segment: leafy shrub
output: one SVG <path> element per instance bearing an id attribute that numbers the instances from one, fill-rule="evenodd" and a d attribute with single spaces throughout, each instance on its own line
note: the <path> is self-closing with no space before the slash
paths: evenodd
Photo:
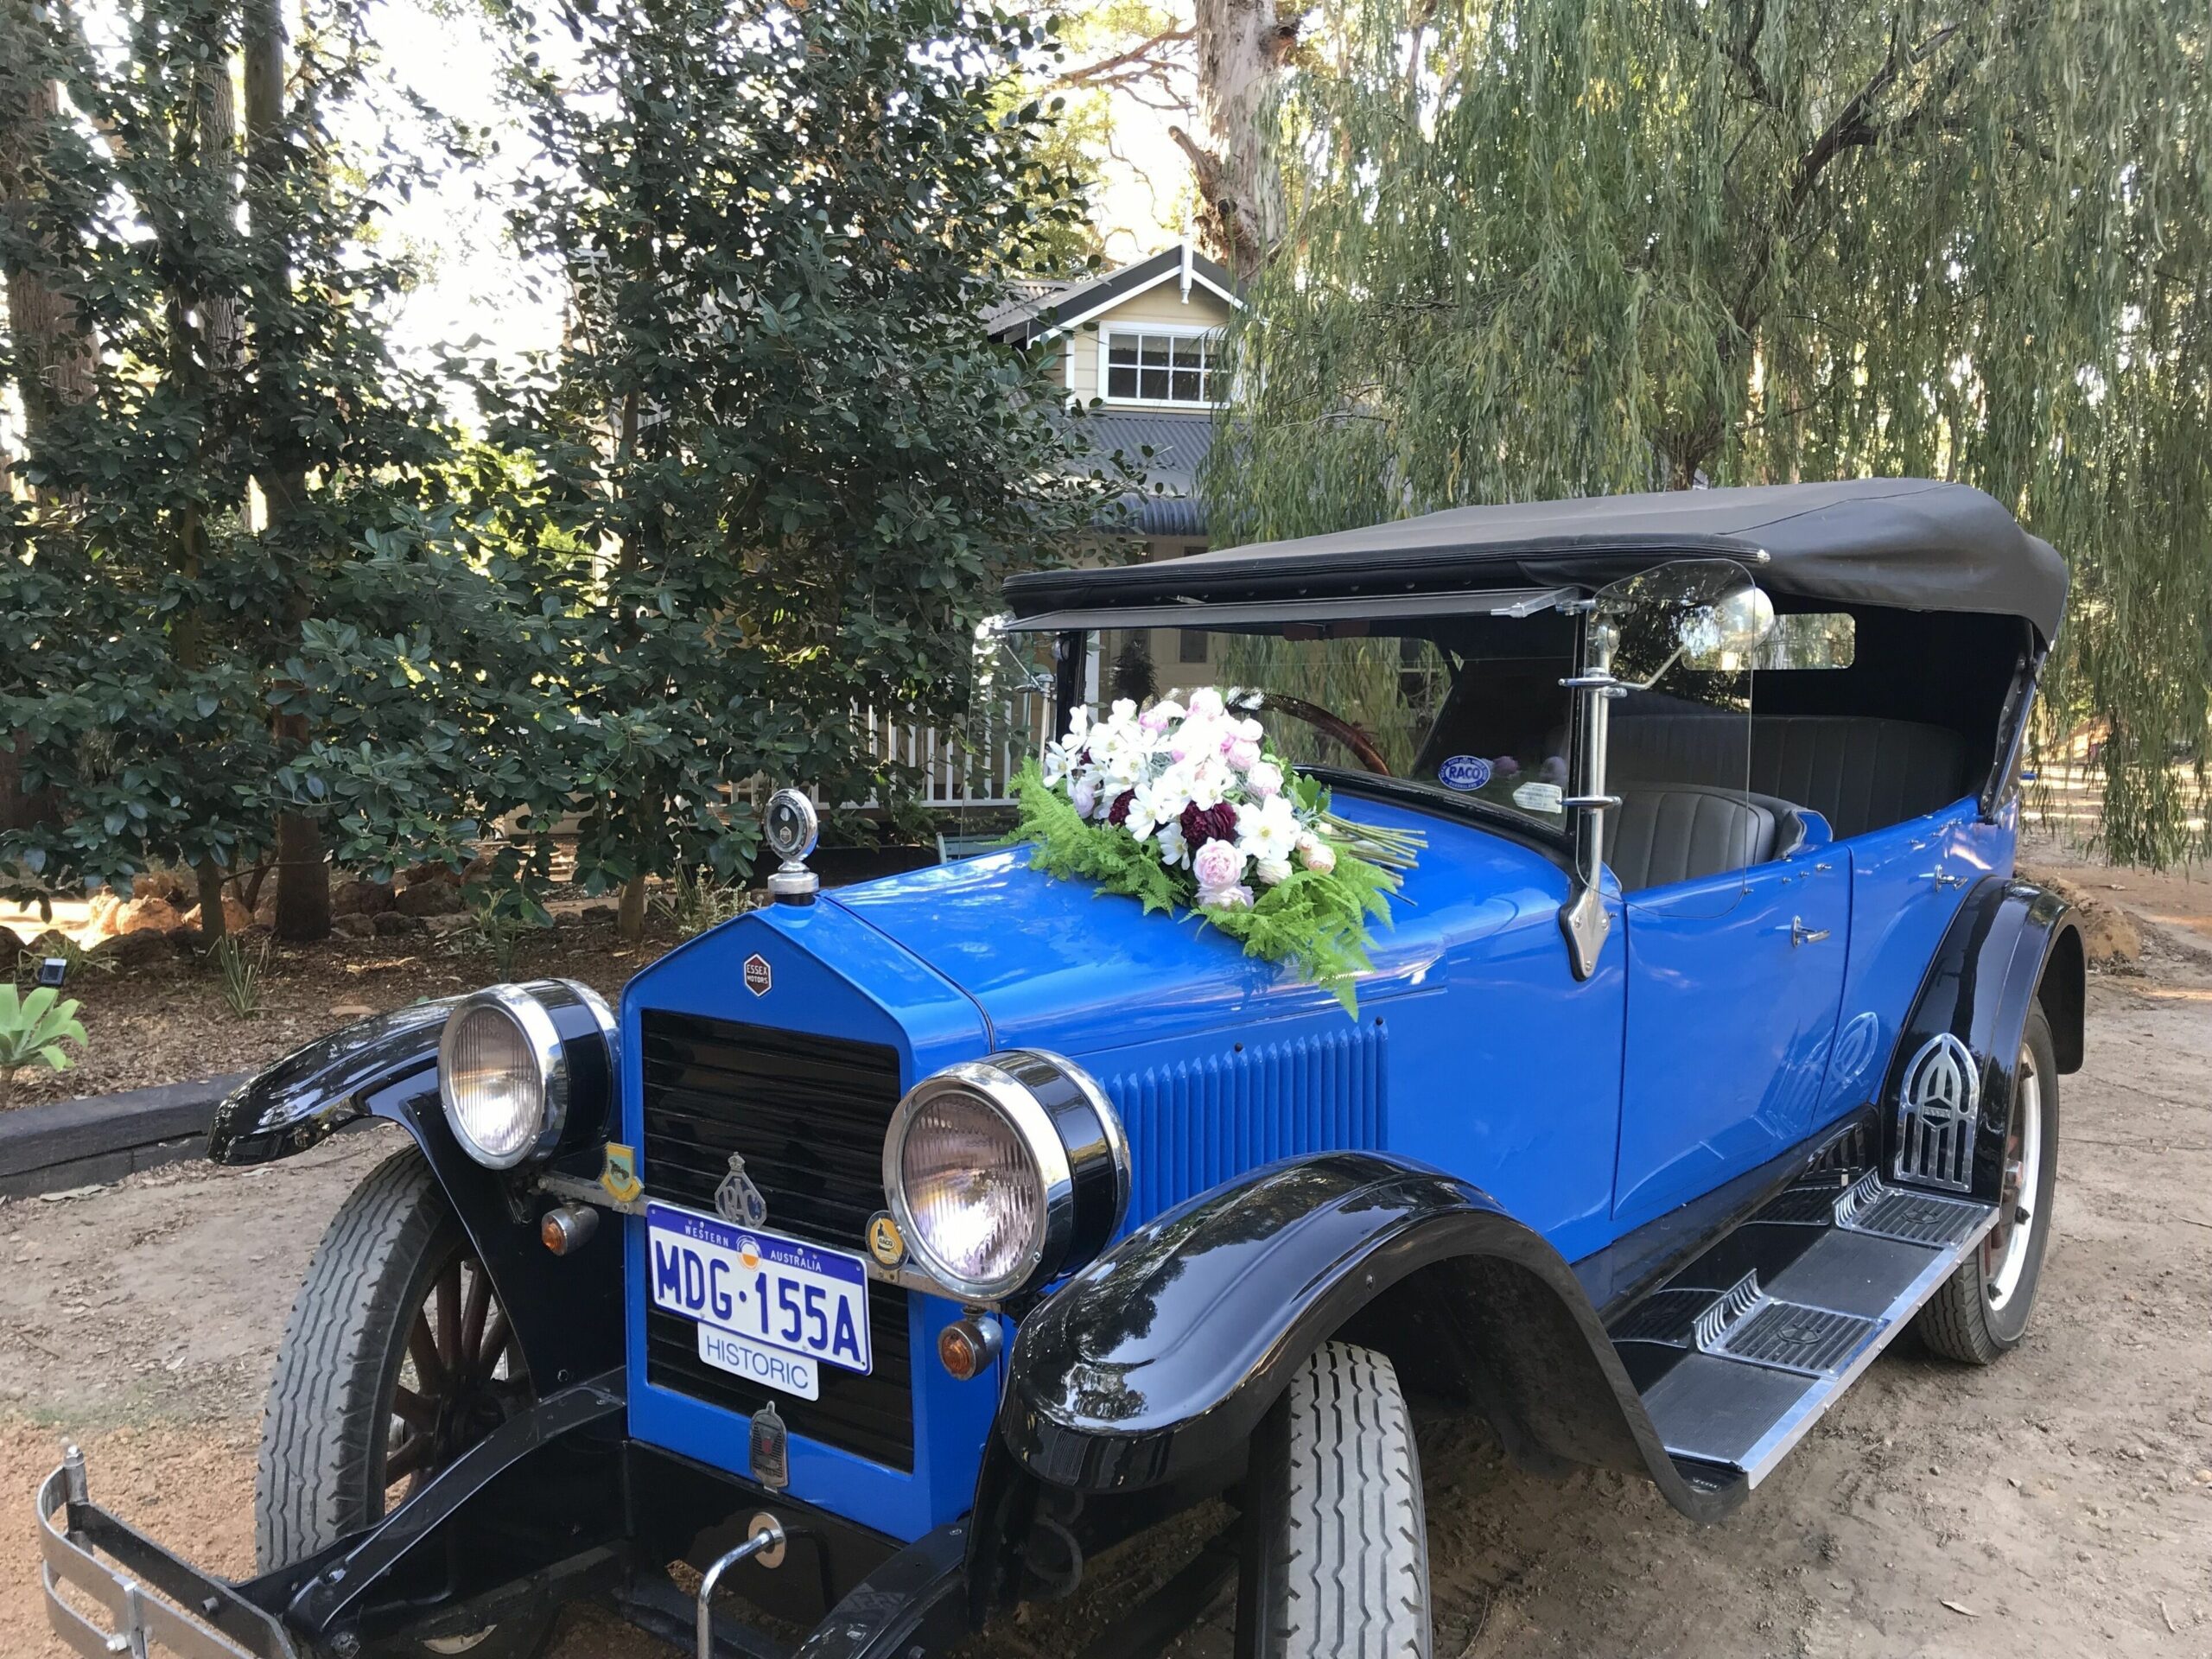
<path id="1" fill-rule="evenodd" d="M 13 983 L 0 983 L 0 1110 L 10 1105 L 16 1072 L 39 1060 L 58 1073 L 73 1064 L 62 1044 L 73 1041 L 80 1051 L 87 1046 L 86 1033 L 76 1016 L 79 1003 L 74 1000 L 62 1001 L 54 988 L 40 987 L 22 996 Z"/>

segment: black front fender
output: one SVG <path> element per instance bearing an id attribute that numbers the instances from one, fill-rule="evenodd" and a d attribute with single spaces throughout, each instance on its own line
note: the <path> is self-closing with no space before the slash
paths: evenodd
<path id="1" fill-rule="evenodd" d="M 540 1394 L 621 1366 L 622 1231 L 604 1226 L 582 1250 L 556 1258 L 539 1241 L 539 1218 L 552 1201 L 534 1191 L 531 1171 L 493 1172 L 467 1156 L 446 1121 L 438 1090 L 437 1049 L 454 998 L 409 1007 L 353 1024 L 294 1052 L 232 1092 L 218 1108 L 210 1133 L 208 1156 L 220 1165 L 253 1165 L 289 1156 L 366 1117 L 383 1118 L 404 1128 L 420 1147 L 496 1287 Z M 590 1036 L 587 1014 L 572 1020 L 578 1035 Z M 570 1014 L 559 1011 L 564 1039 Z"/>
<path id="2" fill-rule="evenodd" d="M 1515 1454 L 1536 1465 L 1589 1464 L 1647 1470 L 1680 1509 L 1709 1519 L 1735 1502 L 1741 1491 L 1694 1486 L 1666 1455 L 1601 1324 L 1566 1260 L 1478 1187 L 1386 1154 L 1337 1152 L 1266 1166 L 1154 1220 L 1074 1278 L 1021 1324 L 999 1427 L 1008 1452 L 1032 1478 L 1052 1485 L 1097 1493 L 1146 1489 L 1217 1465 L 1249 1437 L 1309 1354 L 1340 1331 L 1383 1349 L 1427 1379 L 1452 1382 L 1492 1418 Z"/>

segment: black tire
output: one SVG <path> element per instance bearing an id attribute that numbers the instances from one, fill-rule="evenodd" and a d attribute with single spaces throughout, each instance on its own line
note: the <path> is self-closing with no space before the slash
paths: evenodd
<path id="1" fill-rule="evenodd" d="M 2000 1200 L 2017 1216 L 2022 1198 L 2029 1213 L 2027 1222 L 2005 1221 L 1985 1245 L 1973 1253 L 1916 1316 L 1915 1329 L 1928 1350 L 1962 1364 L 1988 1365 L 2020 1343 L 2029 1322 L 2050 1235 L 2052 1200 L 2057 1169 L 2059 1090 L 2054 1049 L 2047 1018 L 2039 1004 L 2031 1008 L 2024 1037 L 2020 1074 L 2033 1084 L 2021 1088 L 2019 1105 L 2036 1114 L 2037 1148 L 2032 1191 L 2016 1193 L 2010 1187 Z M 2026 1227 L 2016 1276 L 2006 1284 L 2002 1265 L 2012 1228 Z M 2016 1123 L 2008 1139 L 2008 1166 L 2021 1146 L 2024 1125 Z"/>
<path id="2" fill-rule="evenodd" d="M 1239 1590 L 1237 1652 L 1258 1659 L 1428 1659 L 1431 1650 L 1427 1546 L 1418 1456 L 1408 1410 L 1390 1360 L 1370 1349 L 1331 1342 L 1307 1360 L 1255 1436 L 1246 1486 L 1246 1547 Z"/>
<path id="3" fill-rule="evenodd" d="M 269 1393 L 258 1461 L 256 1505 L 257 1562 L 264 1573 L 302 1559 L 368 1525 L 532 1395 L 518 1344 L 451 1207 L 421 1153 L 410 1146 L 382 1162 L 340 1205 L 317 1249 L 289 1316 Z M 543 1645 L 555 1610 L 548 1603 L 460 1637 L 400 1642 L 375 1650 L 408 1658 L 466 1652 L 474 1659 L 526 1659 Z"/>

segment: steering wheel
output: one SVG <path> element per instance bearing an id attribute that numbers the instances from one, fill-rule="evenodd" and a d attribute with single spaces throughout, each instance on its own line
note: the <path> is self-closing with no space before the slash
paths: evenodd
<path id="1" fill-rule="evenodd" d="M 1368 772 L 1387 778 L 1393 775 L 1389 766 L 1370 737 L 1359 728 L 1314 702 L 1268 692 L 1262 695 L 1262 707 L 1283 713 L 1313 727 L 1346 747 Z"/>

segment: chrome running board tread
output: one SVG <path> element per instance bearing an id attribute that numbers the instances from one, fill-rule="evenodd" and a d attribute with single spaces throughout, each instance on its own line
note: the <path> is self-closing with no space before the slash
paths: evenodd
<path id="1" fill-rule="evenodd" d="M 1664 1447 L 1677 1466 L 1758 1484 L 1968 1256 L 1996 1219 L 1993 1205 L 1894 1187 L 1872 1169 L 1818 1174 L 1788 1189 L 1613 1322 L 1609 1331 Z"/>

